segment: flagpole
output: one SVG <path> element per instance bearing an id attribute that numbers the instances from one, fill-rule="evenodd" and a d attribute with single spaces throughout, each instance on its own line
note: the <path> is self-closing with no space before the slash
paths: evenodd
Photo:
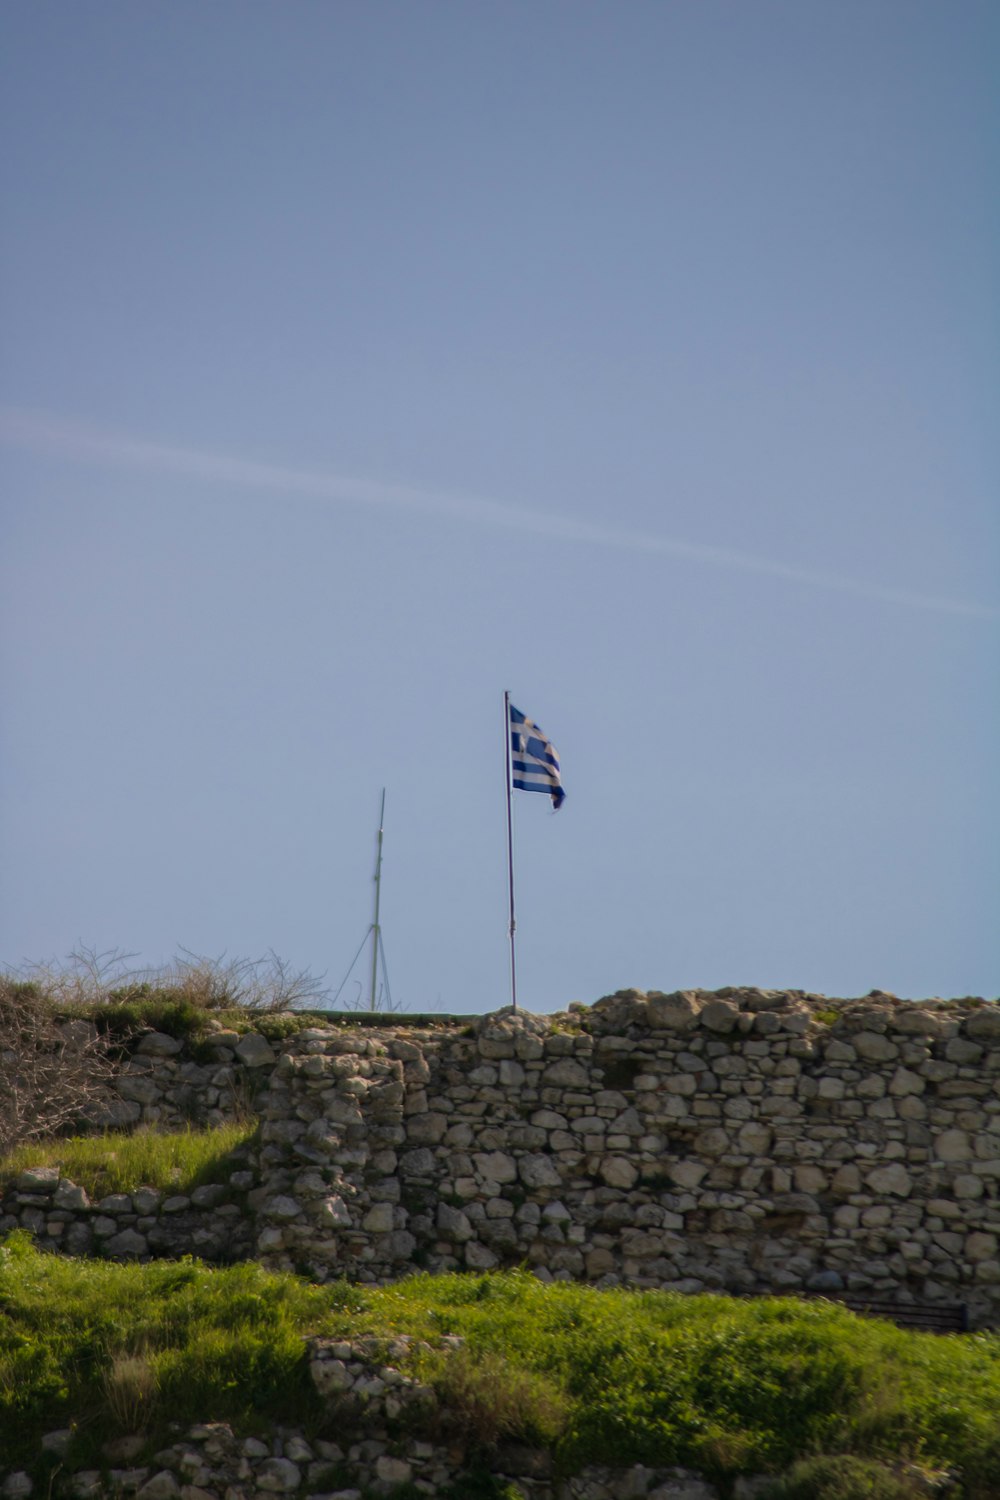
<path id="1" fill-rule="evenodd" d="M 515 950 L 515 925 L 512 827 L 512 779 L 511 756 L 510 701 L 509 691 L 504 692 L 504 724 L 507 837 L 509 900 L 509 925 L 511 1004 L 513 1010 L 517 1011 Z"/>

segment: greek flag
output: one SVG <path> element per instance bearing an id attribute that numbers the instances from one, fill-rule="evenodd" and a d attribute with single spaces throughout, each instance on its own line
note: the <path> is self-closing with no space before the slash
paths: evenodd
<path id="1" fill-rule="evenodd" d="M 559 760 L 555 749 L 539 728 L 513 705 L 509 703 L 509 728 L 511 744 L 512 786 L 517 789 L 548 793 L 551 797 L 554 810 L 558 810 L 566 796 L 561 785 Z"/>

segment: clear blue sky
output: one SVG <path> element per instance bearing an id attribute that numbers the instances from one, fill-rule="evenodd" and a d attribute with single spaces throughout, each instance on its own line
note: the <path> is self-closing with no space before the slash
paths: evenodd
<path id="1" fill-rule="evenodd" d="M 393 998 L 408 1008 L 483 1011 L 505 1003 L 507 978 L 502 691 L 543 726 L 562 754 L 566 805 L 519 793 L 515 806 L 521 1000 L 543 1012 L 623 986 L 796 986 L 834 994 L 996 994 L 1000 984 L 1000 505 L 1000 10 L 992 0 L 813 3 L 276 3 L 181 0 L 73 5 L 37 0 L 2 10 L 1 444 L 0 960 L 10 964 L 117 945 L 156 963 L 177 950 L 254 956 L 269 948 L 337 983 L 369 924 L 378 792 L 388 787 L 383 916 Z"/>

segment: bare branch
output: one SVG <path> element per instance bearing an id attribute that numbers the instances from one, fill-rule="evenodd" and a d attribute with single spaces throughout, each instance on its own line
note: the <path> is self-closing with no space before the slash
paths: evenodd
<path id="1" fill-rule="evenodd" d="M 56 1134 L 87 1122 L 109 1102 L 116 1068 L 105 1040 L 94 1025 L 81 1019 L 59 1022 L 50 1003 L 35 985 L 0 977 L 0 1154 L 26 1141 Z"/>

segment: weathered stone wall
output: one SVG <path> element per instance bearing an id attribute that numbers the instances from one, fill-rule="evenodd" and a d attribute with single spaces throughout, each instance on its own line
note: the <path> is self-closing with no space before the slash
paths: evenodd
<path id="1" fill-rule="evenodd" d="M 241 1118 L 254 1110 L 256 1091 L 265 1069 L 274 1064 L 276 1053 L 266 1039 L 253 1030 L 243 1033 L 220 1029 L 197 1047 L 198 1056 L 193 1056 L 189 1045 L 163 1033 L 149 1032 L 140 1037 L 130 1057 L 122 1065 L 114 1086 L 117 1096 L 97 1123 L 109 1128 L 131 1129 L 146 1126 L 172 1130 L 191 1124 L 215 1126 Z M 91 1030 L 85 1023 L 73 1022 L 69 1025 Z"/>
<path id="2" fill-rule="evenodd" d="M 80 1189 L 49 1170 L 22 1176 L 0 1201 L 0 1231 L 25 1226 L 50 1248 L 125 1257 L 194 1252 L 212 1260 L 250 1252 L 275 1267 L 371 1281 L 398 1277 L 415 1268 L 480 1270 L 526 1262 L 541 1276 L 692 1291 L 824 1293 L 924 1305 L 964 1303 L 973 1326 L 1000 1325 L 1000 1006 L 974 1001 L 903 1003 L 878 994 L 853 1002 L 751 990 L 666 994 L 626 992 L 550 1019 L 501 1011 L 464 1026 L 309 1027 L 280 1043 L 221 1029 L 200 1045 L 197 1059 L 172 1037 L 145 1035 L 119 1080 L 118 1124 L 219 1122 L 255 1103 L 262 1119 L 259 1153 L 235 1165 L 228 1188 L 199 1189 L 191 1201 L 141 1188 L 90 1205 Z"/>
<path id="3" fill-rule="evenodd" d="M 903 1003 L 878 994 L 849 1004 L 785 993 L 732 990 L 668 995 L 626 992 L 564 1017 L 486 1016 L 465 1035 L 434 1029 L 338 1033 L 315 1027 L 287 1041 L 262 1097 L 261 1185 L 249 1197 L 259 1219 L 258 1256 L 272 1266 L 365 1280 L 399 1277 L 417 1265 L 436 1270 L 528 1263 L 539 1275 L 687 1291 L 834 1293 L 921 1303 L 966 1303 L 973 1326 L 1000 1323 L 1000 1007 L 972 1002 Z"/>
<path id="4" fill-rule="evenodd" d="M 252 1497 L 306 1496 L 306 1500 L 363 1500 L 363 1496 L 394 1496 L 405 1486 L 407 1494 L 437 1496 L 468 1475 L 459 1446 L 390 1439 L 378 1401 L 372 1403 L 366 1437 L 335 1442 L 308 1438 L 292 1429 L 276 1429 L 265 1438 L 238 1438 L 227 1424 L 207 1423 L 193 1427 L 173 1445 L 147 1457 L 141 1436 L 110 1443 L 105 1468 L 80 1470 L 62 1478 L 61 1492 L 76 1500 L 120 1500 L 120 1496 L 135 1496 L 137 1500 L 248 1500 Z M 682 1469 L 650 1469 L 638 1464 L 626 1470 L 591 1467 L 568 1479 L 552 1479 L 543 1453 L 512 1449 L 496 1455 L 492 1472 L 524 1500 L 719 1500 L 720 1490 L 699 1475 Z M 5 1474 L 0 1468 L 1 1500 L 27 1500 L 46 1491 L 22 1470 Z M 764 1478 L 737 1479 L 733 1500 L 755 1500 L 770 1483 Z M 47 1433 L 43 1444 L 53 1463 L 69 1447 L 70 1431 Z"/>
<path id="5" fill-rule="evenodd" d="M 130 1192 L 109 1194 L 93 1202 L 83 1187 L 61 1176 L 57 1168 L 39 1167 L 22 1171 L 0 1198 L 0 1236 L 16 1229 L 28 1230 L 40 1248 L 74 1256 L 103 1256 L 114 1259 L 178 1258 L 188 1254 L 216 1263 L 250 1258 L 254 1252 L 254 1223 L 246 1208 L 246 1193 L 256 1180 L 254 1171 L 234 1167 L 229 1184 L 208 1184 L 195 1188 L 190 1195 L 165 1193 L 143 1185 Z"/>

